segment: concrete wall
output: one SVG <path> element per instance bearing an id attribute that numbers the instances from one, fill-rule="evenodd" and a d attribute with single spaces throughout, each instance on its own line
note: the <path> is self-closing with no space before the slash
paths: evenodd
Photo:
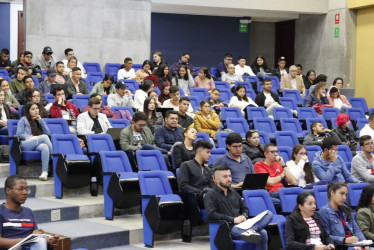
<path id="1" fill-rule="evenodd" d="M 51 46 L 57 59 L 65 59 L 64 50 L 69 47 L 73 48 L 78 59 L 82 62 L 99 62 L 104 70 L 106 62 L 117 63 L 122 63 L 125 57 L 131 57 L 135 63 L 141 63 L 145 58 L 149 58 L 150 52 L 150 39 L 151 9 L 150 0 L 82 0 L 78 1 L 62 0 L 57 1 L 43 0 L 24 1 L 25 21 L 25 49 L 31 51 L 36 55 L 41 54 L 44 46 Z"/>
<path id="2" fill-rule="evenodd" d="M 340 76 L 345 80 L 345 83 L 350 83 L 353 88 L 355 85 L 355 72 L 354 67 L 355 63 L 356 33 L 356 15 L 355 11 L 347 10 L 346 1 L 331 0 L 329 3 L 329 9 L 327 14 L 321 15 L 300 15 L 300 18 L 296 20 L 295 41 L 295 62 L 302 64 L 305 72 L 310 69 L 314 69 L 318 75 L 322 73 L 328 75 L 328 83 L 331 84 L 334 78 Z M 334 28 L 339 26 L 339 38 L 334 38 Z M 335 14 L 340 14 L 340 24 L 335 24 Z"/>
<path id="3" fill-rule="evenodd" d="M 269 67 L 272 67 L 274 61 L 275 43 L 275 23 L 267 22 L 251 22 L 251 32 L 250 39 L 251 37 L 250 45 L 251 43 L 250 50 L 250 60 L 246 64 L 251 65 L 257 56 L 260 55 L 264 56 Z"/>

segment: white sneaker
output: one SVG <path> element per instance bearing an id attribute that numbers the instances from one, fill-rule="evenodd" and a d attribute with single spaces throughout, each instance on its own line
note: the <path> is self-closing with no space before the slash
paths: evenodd
<path id="1" fill-rule="evenodd" d="M 45 181 L 46 181 L 48 176 L 48 172 L 47 171 L 43 171 L 41 175 L 39 177 L 40 180 Z"/>
<path id="2" fill-rule="evenodd" d="M 261 240 L 261 236 L 256 230 L 252 229 L 248 229 L 247 231 L 241 234 L 242 239 L 245 241 L 256 244 L 260 242 Z"/>

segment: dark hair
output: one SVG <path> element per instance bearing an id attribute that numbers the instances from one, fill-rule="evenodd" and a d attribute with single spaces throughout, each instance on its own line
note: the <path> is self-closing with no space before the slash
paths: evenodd
<path id="1" fill-rule="evenodd" d="M 148 96 L 149 98 L 152 92 L 153 94 L 153 92 L 157 94 L 158 96 L 158 93 L 154 90 L 152 90 L 148 92 Z"/>
<path id="2" fill-rule="evenodd" d="M 170 95 L 172 93 L 176 93 L 176 92 L 180 91 L 178 87 L 179 86 L 172 85 L 172 87 L 171 85 L 169 89 Z"/>
<path id="3" fill-rule="evenodd" d="M 212 149 L 213 146 L 208 141 L 202 140 L 198 140 L 194 145 L 194 150 L 196 153 L 199 148 L 208 149 Z"/>
<path id="4" fill-rule="evenodd" d="M 215 175 L 216 172 L 225 171 L 230 170 L 231 171 L 229 167 L 225 165 L 221 165 L 223 166 L 219 166 L 215 168 L 214 169 L 213 175 Z"/>
<path id="5" fill-rule="evenodd" d="M 102 81 L 104 82 L 105 81 L 110 80 L 113 84 L 114 82 L 114 77 L 113 76 L 109 74 L 105 74 L 105 75 Z"/>
<path id="6" fill-rule="evenodd" d="M 148 107 L 149 103 L 153 100 L 155 101 L 155 107 L 156 107 L 152 112 L 152 114 L 151 119 L 153 123 L 156 123 L 157 121 L 156 113 L 157 103 L 153 98 L 149 97 L 145 99 L 143 106 L 143 110 L 147 117 L 147 118 L 149 117 L 148 114 L 149 111 Z M 148 118 L 147 121 L 149 120 Z"/>
<path id="7" fill-rule="evenodd" d="M 183 103 L 181 102 L 186 101 L 190 103 L 190 98 L 186 97 L 182 97 L 179 99 L 179 103 Z"/>
<path id="8" fill-rule="evenodd" d="M 310 196 L 314 197 L 315 199 L 314 195 L 308 192 L 301 192 L 297 197 L 297 203 L 292 213 L 293 216 L 303 225 L 304 229 L 307 233 L 307 238 L 311 237 L 310 236 L 310 232 L 308 224 L 306 222 L 302 216 L 301 213 L 299 206 L 300 205 L 304 206 L 305 203 L 307 198 Z"/>
<path id="9" fill-rule="evenodd" d="M 52 92 L 53 96 L 56 96 L 56 93 L 62 90 L 64 90 L 64 88 L 62 86 L 59 85 L 55 86 L 52 90 Z"/>
<path id="10" fill-rule="evenodd" d="M 101 102 L 98 98 L 94 97 L 90 98 L 88 102 L 88 106 L 92 107 L 94 105 L 101 104 Z"/>
<path id="11" fill-rule="evenodd" d="M 259 131 L 257 130 L 248 130 L 246 133 L 246 137 L 245 138 L 247 139 L 251 137 L 252 137 L 253 134 L 258 133 L 259 135 Z"/>
<path id="12" fill-rule="evenodd" d="M 374 119 L 374 112 L 370 114 L 368 120 L 370 120 L 370 121 Z"/>
<path id="13" fill-rule="evenodd" d="M 149 91 L 154 83 L 150 80 L 146 80 L 138 87 L 145 92 Z"/>
<path id="14" fill-rule="evenodd" d="M 321 74 L 317 76 L 314 83 L 318 84 L 320 82 L 327 82 L 327 76 L 323 74 Z"/>
<path id="15" fill-rule="evenodd" d="M 160 64 L 156 71 L 155 70 L 154 75 L 156 75 L 160 78 L 165 79 L 167 79 L 171 81 L 172 77 L 170 68 L 167 64 L 163 63 L 161 64 Z M 164 70 L 167 66 L 169 69 L 169 71 L 165 78 Z"/>
<path id="16" fill-rule="evenodd" d="M 306 162 L 304 165 L 303 169 L 305 174 L 305 180 L 307 184 L 314 183 L 315 183 L 314 178 L 314 173 L 312 168 L 312 164 L 310 162 Z M 301 149 L 305 149 L 307 154 L 307 150 L 305 146 L 301 144 L 296 144 L 293 148 L 291 156 L 291 158 L 294 162 L 295 160 L 295 154 L 298 154 Z"/>
<path id="17" fill-rule="evenodd" d="M 124 59 L 124 63 L 126 63 L 130 61 L 134 61 L 130 58 L 128 57 Z"/>
<path id="18" fill-rule="evenodd" d="M 207 103 L 210 105 L 210 102 L 208 100 L 204 100 L 200 102 L 199 106 L 202 107 Z M 1 85 L 0 84 L 0 86 L 1 86 Z"/>
<path id="19" fill-rule="evenodd" d="M 342 85 L 344 85 L 344 80 L 340 77 L 336 77 L 338 78 L 335 78 L 332 85 L 336 85 L 337 81 L 340 80 L 342 81 Z"/>
<path id="20" fill-rule="evenodd" d="M 196 129 L 193 127 L 186 127 L 188 128 L 184 128 L 182 132 L 183 139 L 185 139 L 185 133 L 186 133 L 191 129 Z"/>
<path id="21" fill-rule="evenodd" d="M 74 67 L 72 70 L 72 72 L 80 71 L 81 69 L 78 67 Z"/>
<path id="22" fill-rule="evenodd" d="M 49 116 L 48 112 L 42 104 L 42 99 L 40 99 L 40 101 L 39 103 L 35 103 L 38 107 L 40 116 L 43 118 L 48 118 Z M 43 95 L 42 94 L 38 89 L 33 88 L 33 89 L 28 90 L 26 94 L 29 101 L 32 101 L 32 96 L 33 96 L 35 92 L 37 92 L 39 93 L 41 98 L 42 98 Z M 25 114 L 25 110 L 22 110 L 22 113 Z"/>
<path id="23" fill-rule="evenodd" d="M 271 79 L 267 78 L 265 78 L 264 80 L 263 78 L 262 85 L 263 85 L 267 82 L 272 82 Z"/>
<path id="24" fill-rule="evenodd" d="M 23 66 L 22 66 L 18 68 L 17 69 L 17 74 L 19 70 L 24 70 L 22 71 L 28 72 L 28 71 L 27 67 Z"/>
<path id="25" fill-rule="evenodd" d="M 332 147 L 333 146 L 341 145 L 340 144 L 339 139 L 336 137 L 332 136 L 328 136 L 323 139 L 321 147 L 323 151 L 326 149 L 330 150 Z"/>
<path id="26" fill-rule="evenodd" d="M 302 65 L 300 64 L 295 64 L 295 66 L 302 69 Z"/>
<path id="27" fill-rule="evenodd" d="M 269 69 L 268 68 L 268 66 L 267 66 L 265 58 L 261 55 L 260 55 L 256 57 L 252 65 L 251 64 L 252 68 L 257 67 L 261 67 L 265 70 Z M 262 65 L 261 66 L 257 64 L 257 59 L 260 58 L 264 61 Z"/>
<path id="28" fill-rule="evenodd" d="M 265 145 L 264 148 L 264 152 L 268 152 L 269 148 L 272 147 L 277 147 L 277 145 L 273 143 L 269 143 Z"/>
<path id="29" fill-rule="evenodd" d="M 331 192 L 335 192 L 334 193 L 341 188 L 344 187 L 348 188 L 347 184 L 340 182 L 336 182 L 332 183 L 329 183 L 328 186 L 328 199 L 330 202 L 331 198 Z M 347 219 L 347 222 L 350 222 L 352 219 L 352 214 L 353 210 L 349 207 L 343 204 L 338 207 L 341 208 L 346 215 Z"/>
<path id="30" fill-rule="evenodd" d="M 6 80 L 8 79 L 2 78 L 4 79 L 0 79 L 0 88 L 2 84 L 2 83 L 6 81 L 7 82 L 8 82 L 9 85 L 9 82 Z M 6 93 L 5 92 L 5 94 L 6 94 Z"/>
<path id="31" fill-rule="evenodd" d="M 174 110 L 168 110 L 165 115 L 165 118 L 169 118 L 168 117 L 173 114 L 178 116 L 178 112 Z"/>
<path id="32" fill-rule="evenodd" d="M 72 48 L 67 48 L 66 50 L 65 48 L 64 54 L 65 52 L 66 57 L 70 51 L 74 51 L 73 50 Z"/>
<path id="33" fill-rule="evenodd" d="M 23 77 L 22 81 L 25 85 L 25 81 L 28 79 L 32 79 L 33 80 L 32 76 L 27 75 Z M 35 83 L 34 82 L 34 84 L 35 84 Z"/>
<path id="34" fill-rule="evenodd" d="M 243 59 L 246 60 L 246 57 L 242 56 L 239 56 L 238 59 L 239 60 Z"/>
<path id="35" fill-rule="evenodd" d="M 186 65 L 181 65 L 181 66 L 178 71 L 177 76 L 177 78 L 181 78 L 182 79 L 187 81 L 189 76 L 188 75 L 188 69 Z M 186 71 L 186 73 L 183 77 L 183 78 L 180 76 L 179 71 L 181 68 L 185 69 Z"/>
<path id="36" fill-rule="evenodd" d="M 208 68 L 207 67 L 203 67 L 199 69 L 199 72 L 202 72 L 205 76 L 206 78 L 211 79 L 211 77 L 212 79 L 211 74 Z"/>
<path id="37" fill-rule="evenodd" d="M 35 105 L 39 108 L 37 104 L 32 102 L 28 102 L 23 108 L 23 111 L 24 115 L 28 121 L 29 122 L 32 134 L 34 136 L 42 135 L 43 133 L 42 127 L 41 126 L 39 122 L 40 121 L 36 121 L 32 120 L 30 113 L 31 112 L 29 112 L 32 106 Z"/>
<path id="38" fill-rule="evenodd" d="M 57 66 L 61 64 L 63 65 L 65 64 L 61 61 L 58 61 L 56 64 L 56 69 L 57 67 Z"/>
<path id="39" fill-rule="evenodd" d="M 153 70 L 152 62 L 149 60 L 145 60 L 142 65 L 142 68 L 144 68 L 144 66 L 148 64 L 150 66 L 150 70 Z"/>
<path id="40" fill-rule="evenodd" d="M 359 138 L 359 142 L 360 146 L 364 146 L 365 141 L 372 139 L 370 135 L 364 135 Z"/>
<path id="41" fill-rule="evenodd" d="M 187 55 L 191 56 L 190 53 L 185 52 L 181 55 L 183 56 Z"/>
<path id="42" fill-rule="evenodd" d="M 357 209 L 362 208 L 368 207 L 372 204 L 371 203 L 373 197 L 374 191 L 374 184 L 372 183 L 370 184 L 369 184 L 363 188 L 360 199 L 358 205 Z"/>
<path id="43" fill-rule="evenodd" d="M 213 88 L 211 92 L 217 91 L 220 92 L 220 90 L 216 88 L 214 88 L 214 90 Z"/>
<path id="44" fill-rule="evenodd" d="M 154 55 L 155 54 L 161 57 L 162 59 L 162 52 L 158 51 L 155 51 L 151 54 Z"/>
<path id="45" fill-rule="evenodd" d="M 246 87 L 242 84 L 238 84 L 235 89 L 235 95 L 238 99 L 238 100 L 242 101 L 243 100 L 247 102 L 248 102 L 248 97 L 247 97 L 245 93 L 243 97 L 240 97 L 237 92 L 241 89 L 244 88 L 246 91 Z"/>
<path id="46" fill-rule="evenodd" d="M 132 121 L 135 122 L 137 122 L 141 120 L 147 121 L 147 116 L 144 112 L 140 111 L 138 111 L 134 113 Z"/>
<path id="47" fill-rule="evenodd" d="M 32 55 L 34 54 L 30 51 L 25 51 L 24 54 L 25 55 L 23 56 Z"/>
<path id="48" fill-rule="evenodd" d="M 6 178 L 8 179 L 5 180 L 4 189 L 5 193 L 7 188 L 11 188 L 13 187 L 15 182 L 19 180 L 24 180 L 26 179 L 22 177 L 17 175 L 12 175 Z"/>
<path id="49" fill-rule="evenodd" d="M 2 54 L 9 55 L 9 50 L 5 48 L 4 47 L 1 51 Z"/>
<path id="50" fill-rule="evenodd" d="M 101 96 L 101 95 L 97 93 L 94 93 L 90 95 L 90 98 L 97 97 L 97 96 Z"/>
<path id="51" fill-rule="evenodd" d="M 228 136 L 227 136 L 225 141 L 226 145 L 230 145 L 230 146 L 234 143 L 242 143 L 242 138 L 240 134 L 235 132 L 230 133 Z"/>
<path id="52" fill-rule="evenodd" d="M 308 70 L 306 74 L 306 77 L 309 77 L 311 73 L 317 74 L 316 73 L 313 69 L 309 70 Z"/>
<path id="53" fill-rule="evenodd" d="M 41 96 L 42 95 L 40 91 L 39 90 L 34 88 L 35 89 L 31 89 L 26 92 L 26 97 L 28 98 L 32 98 L 32 97 L 34 93 L 34 92 L 38 92 Z"/>
<path id="54" fill-rule="evenodd" d="M 233 58 L 233 55 L 230 53 L 225 53 L 224 56 L 224 58 L 229 57 Z"/>
<path id="55" fill-rule="evenodd" d="M 311 126 L 311 131 L 313 134 L 313 128 L 314 128 L 320 123 L 322 123 L 320 121 L 316 121 L 312 123 Z"/>
<path id="56" fill-rule="evenodd" d="M 335 87 L 331 87 L 329 92 L 330 94 L 339 92 L 337 88 Z"/>

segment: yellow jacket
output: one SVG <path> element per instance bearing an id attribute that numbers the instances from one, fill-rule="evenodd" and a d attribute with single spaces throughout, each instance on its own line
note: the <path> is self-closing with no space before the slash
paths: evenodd
<path id="1" fill-rule="evenodd" d="M 219 117 L 213 110 L 210 111 L 211 119 L 206 119 L 202 116 L 201 111 L 197 111 L 194 118 L 196 126 L 198 132 L 206 132 L 211 137 L 215 136 L 218 131 L 219 133 L 219 128 L 221 125 L 221 121 L 220 123 Z"/>

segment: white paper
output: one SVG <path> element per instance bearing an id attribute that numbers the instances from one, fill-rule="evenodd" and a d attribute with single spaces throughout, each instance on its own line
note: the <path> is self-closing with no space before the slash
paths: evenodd
<path id="1" fill-rule="evenodd" d="M 371 240 L 363 240 L 365 241 L 360 241 L 349 245 L 358 246 L 364 246 L 373 244 L 373 241 Z"/>
<path id="2" fill-rule="evenodd" d="M 49 238 L 52 236 L 45 234 L 30 234 L 30 235 L 12 247 L 8 249 L 11 250 L 21 250 L 23 245 L 35 242 L 38 242 L 40 238 Z"/>
<path id="3" fill-rule="evenodd" d="M 245 221 L 237 225 L 237 227 L 244 230 L 249 229 L 256 223 L 262 219 L 268 211 L 267 209 L 266 211 L 265 211 L 250 219 L 248 219 Z"/>

